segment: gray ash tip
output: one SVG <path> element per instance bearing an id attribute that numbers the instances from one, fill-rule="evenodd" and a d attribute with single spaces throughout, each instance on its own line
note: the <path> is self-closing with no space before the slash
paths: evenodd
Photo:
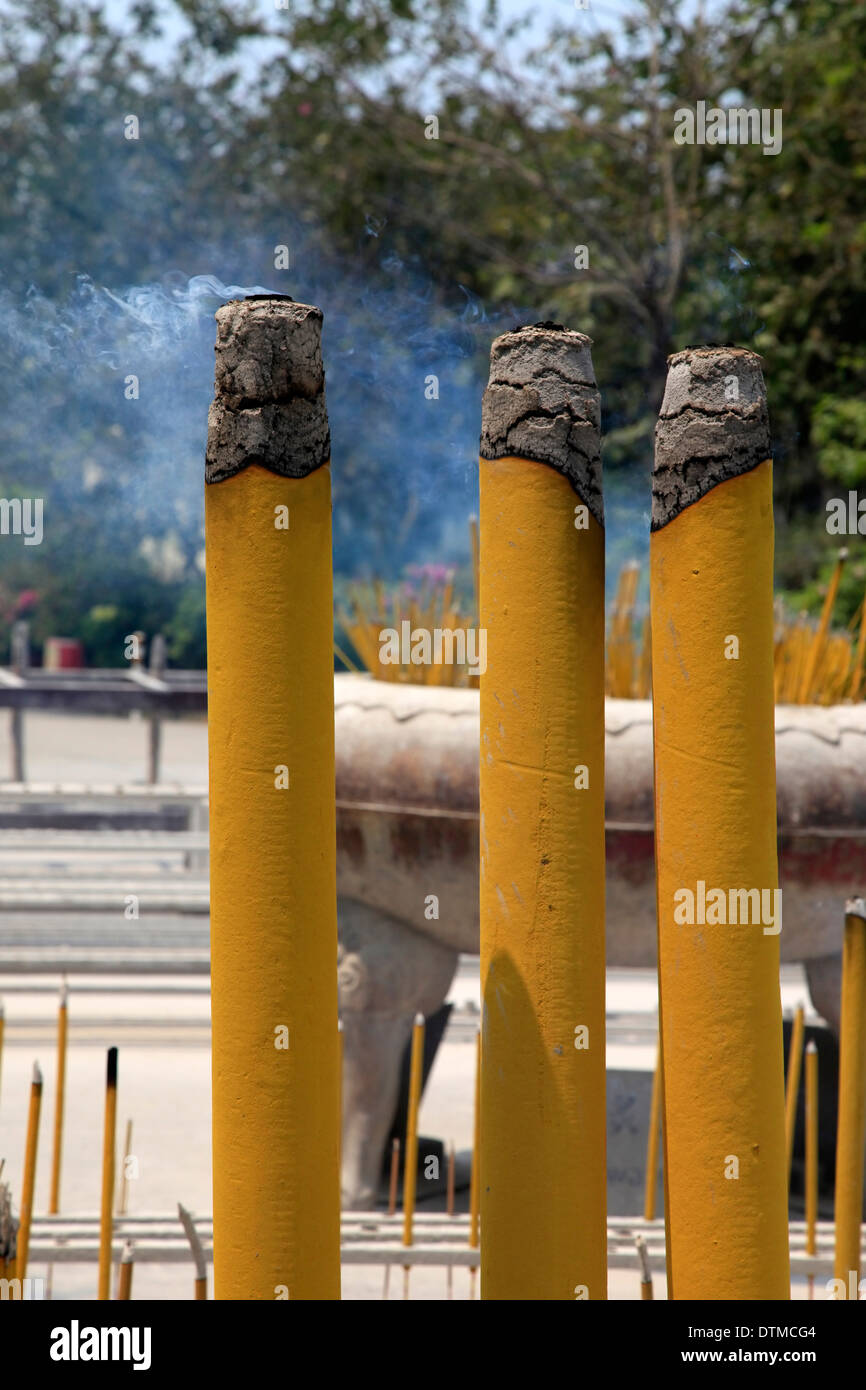
<path id="1" fill-rule="evenodd" d="M 489 382 L 482 401 L 481 457 L 489 461 L 512 456 L 544 464 L 562 473 L 600 525 L 604 525 L 600 451 L 600 400 L 591 358 L 591 339 L 580 333 L 549 322 L 523 326 L 500 336 L 492 344 Z"/>
<path id="2" fill-rule="evenodd" d="M 325 377 L 321 351 L 322 313 L 318 307 L 301 304 L 284 295 L 254 295 L 222 305 L 216 312 L 217 330 L 214 400 L 209 411 L 205 475 L 208 484 L 221 481 L 254 464 L 286 477 L 303 477 L 329 461 L 330 440 L 325 398 Z"/>
<path id="3" fill-rule="evenodd" d="M 759 355 L 748 349 L 729 345 L 701 346 L 677 351 L 668 360 L 666 388 L 656 428 L 651 530 L 658 530 L 721 483 L 751 470 L 772 456 L 766 395 Z"/>

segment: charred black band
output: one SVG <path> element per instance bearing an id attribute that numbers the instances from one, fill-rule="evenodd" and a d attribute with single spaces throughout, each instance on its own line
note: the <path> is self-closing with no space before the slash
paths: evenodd
<path id="1" fill-rule="evenodd" d="M 328 462 L 331 453 L 321 346 L 322 312 L 316 307 L 297 303 L 286 296 L 254 296 L 226 303 L 216 312 L 217 331 L 214 399 L 209 412 L 205 475 L 207 484 L 228 479 L 252 464 L 286 477 L 302 478 Z"/>
<path id="2" fill-rule="evenodd" d="M 591 358 L 591 339 L 582 334 L 551 323 L 530 325 L 501 335 L 492 345 L 489 382 L 483 396 L 480 453 L 486 461 L 515 456 L 550 466 L 564 475 L 600 525 L 604 525 L 600 449 L 600 400 Z"/>
<path id="3" fill-rule="evenodd" d="M 107 1057 L 106 1082 L 107 1086 L 116 1086 L 118 1073 L 118 1051 L 117 1047 L 108 1048 Z"/>
<path id="4" fill-rule="evenodd" d="M 685 349 L 669 357 L 665 394 L 656 428 L 651 530 L 659 530 L 720 483 L 750 471 L 772 456 L 766 393 L 759 355 L 745 348 L 716 346 Z"/>

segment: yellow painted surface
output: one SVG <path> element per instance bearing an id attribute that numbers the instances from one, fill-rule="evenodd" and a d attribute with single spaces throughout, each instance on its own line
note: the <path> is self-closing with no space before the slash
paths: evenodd
<path id="1" fill-rule="evenodd" d="M 57 1052 L 57 1073 L 55 1103 L 52 1166 L 49 1208 L 49 1213 L 59 1213 L 59 1204 L 62 1158 L 62 1138 L 64 1110 L 68 1028 L 68 1007 L 64 1002 L 58 1009 Z"/>
<path id="2" fill-rule="evenodd" d="M 27 1273 L 38 1148 L 38 1137 L 41 1107 L 42 1089 L 41 1081 L 31 1083 L 23 1171 L 15 1275 L 23 1280 Z"/>
<path id="3" fill-rule="evenodd" d="M 489 1299 L 574 1299 L 582 1286 L 593 1300 L 606 1298 L 604 866 L 604 532 L 590 515 L 586 531 L 574 528 L 576 495 L 565 477 L 543 464 L 508 458 L 480 463 L 480 622 L 487 631 L 487 672 L 481 676 L 481 854 L 482 1106 L 481 1185 L 482 1297 Z M 575 789 L 575 767 L 589 767 L 588 789 Z M 588 1049 L 575 1047 L 581 1028 L 588 1029 Z"/>
<path id="4" fill-rule="evenodd" d="M 209 715 L 214 1185 L 214 1296 L 218 1299 L 275 1299 L 339 1299 L 339 1107 L 336 949 L 335 817 L 330 474 L 325 466 L 304 479 L 285 479 L 253 465 L 232 478 L 206 487 L 207 596 Z M 275 506 L 290 508 L 289 530 L 274 528 Z M 275 768 L 289 768 L 289 790 L 276 789 Z M 278 1028 L 289 1029 L 289 1050 L 275 1048 Z"/>
<path id="5" fill-rule="evenodd" d="M 110 1287 L 115 1176 L 115 1155 L 117 1100 L 117 1087 L 109 1084 L 106 1088 L 103 1145 L 103 1155 L 98 1278 L 97 1300 L 106 1301 L 110 1299 Z"/>
<path id="6" fill-rule="evenodd" d="M 859 916 L 847 915 L 844 935 L 840 1037 L 839 1088 L 835 1196 L 836 1243 L 835 1247 L 834 1278 L 844 1280 L 849 1290 L 851 1271 L 860 1279 L 864 1149 L 866 1142 L 866 922 Z"/>
<path id="7" fill-rule="evenodd" d="M 674 920 L 674 891 L 698 888 L 777 888 L 774 745 L 772 572 L 773 532 L 771 463 L 766 463 L 718 486 L 651 537 L 651 556 L 657 879 L 664 1074 L 666 1188 L 673 1296 L 677 1299 L 788 1299 L 789 1287 L 783 1069 L 778 936 L 765 934 L 762 925 L 678 925 Z M 728 637 L 739 637 L 739 660 L 724 659 Z"/>

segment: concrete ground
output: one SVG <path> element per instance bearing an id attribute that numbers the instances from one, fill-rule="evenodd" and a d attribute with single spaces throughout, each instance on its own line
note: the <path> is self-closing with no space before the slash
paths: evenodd
<path id="1" fill-rule="evenodd" d="M 122 1143 L 127 1118 L 133 1121 L 133 1149 L 140 1173 L 129 1182 L 129 1213 L 173 1213 L 179 1200 L 196 1213 L 211 1212 L 209 999 L 206 977 L 73 977 L 70 982 L 67 1094 L 61 1212 L 97 1214 L 99 1208 L 105 1048 L 119 1047 L 118 1144 Z M 55 1086 L 55 1033 L 57 977 L 16 975 L 0 979 L 8 1023 L 0 1079 L 0 1157 L 7 1159 L 3 1177 L 19 1195 L 30 1079 L 34 1060 L 39 1059 L 45 1080 L 35 1207 L 38 1214 L 47 1208 Z M 146 763 L 147 733 L 143 721 L 33 714 L 26 720 L 27 768 L 30 779 L 102 781 L 141 780 Z M 478 961 L 464 957 L 450 993 L 455 1017 L 438 1054 L 421 1109 L 420 1130 L 466 1152 L 471 1148 L 474 1074 L 473 1020 L 479 1012 Z M 608 1068 L 650 1073 L 654 1065 L 657 1023 L 655 978 L 653 972 L 608 972 Z M 201 722 L 165 724 L 163 778 L 192 783 L 206 782 L 206 728 Z M 192 1268 L 140 1264 L 135 1267 L 133 1293 L 136 1298 L 187 1299 L 192 1293 Z M 96 1265 L 61 1265 L 54 1267 L 51 1294 L 56 1299 L 95 1298 Z M 383 1286 L 382 1269 L 345 1267 L 342 1292 L 347 1300 L 381 1299 Z M 442 1268 L 413 1270 L 409 1295 L 415 1299 L 444 1299 L 447 1295 L 446 1271 Z M 801 970 L 785 967 L 781 992 L 786 1011 L 808 1000 Z M 639 1298 L 637 1272 L 611 1271 L 609 1295 L 617 1299 Z M 470 1275 L 459 1269 L 453 1277 L 453 1298 L 469 1298 Z M 8 749 L 0 718 L 0 778 L 9 776 Z M 391 1272 L 390 1297 L 403 1297 L 403 1272 L 398 1265 Z M 664 1298 L 664 1276 L 655 1276 L 655 1297 Z M 794 1290 L 795 1297 L 806 1297 L 802 1280 Z M 28 1272 L 36 1277 L 47 1271 L 34 1264 Z M 466 1191 L 458 1193 L 458 1206 L 466 1209 Z"/>

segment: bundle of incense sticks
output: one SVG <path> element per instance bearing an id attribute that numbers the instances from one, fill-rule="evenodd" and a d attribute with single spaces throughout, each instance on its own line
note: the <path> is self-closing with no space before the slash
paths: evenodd
<path id="1" fill-rule="evenodd" d="M 348 587 L 349 613 L 338 606 L 338 621 L 364 667 L 378 679 L 387 681 L 477 687 L 479 680 L 468 660 L 446 660 L 417 663 L 402 658 L 411 652 L 412 633 L 449 633 L 448 651 L 454 650 L 460 654 L 472 649 L 465 637 L 476 625 L 473 615 L 463 615 L 454 593 L 453 573 L 441 567 L 428 567 L 417 580 L 389 590 L 378 579 L 369 585 L 353 584 Z M 383 634 L 400 634 L 400 646 L 391 639 L 400 660 L 383 660 Z M 341 646 L 335 643 L 335 654 L 350 669 L 359 669 Z M 453 641 L 458 634 L 464 634 L 462 645 Z"/>
<path id="2" fill-rule="evenodd" d="M 454 591 L 453 572 L 432 566 L 416 594 L 408 584 L 389 588 L 382 580 L 348 585 L 348 609 L 338 606 L 336 618 L 349 642 L 333 644 L 337 659 L 349 670 L 363 669 L 384 681 L 477 687 L 480 678 L 458 663 L 394 664 L 380 661 L 380 635 L 384 629 L 400 630 L 402 622 L 409 622 L 411 629 L 469 631 L 477 621 L 477 580 L 475 610 L 464 614 Z M 847 552 L 841 551 L 829 584 L 820 617 L 816 620 L 802 614 L 795 617 L 777 600 L 774 646 L 774 678 L 776 703 L 827 705 L 860 700 L 866 692 L 866 599 L 859 605 L 846 631 L 832 630 L 832 619 Z M 647 699 L 651 697 L 651 627 L 646 605 L 639 601 L 641 570 L 635 561 L 622 566 L 609 616 L 606 646 L 605 694 L 614 698 Z M 478 562 L 477 522 L 473 518 L 471 532 L 475 570 Z M 346 653 L 349 645 L 356 657 Z"/>

